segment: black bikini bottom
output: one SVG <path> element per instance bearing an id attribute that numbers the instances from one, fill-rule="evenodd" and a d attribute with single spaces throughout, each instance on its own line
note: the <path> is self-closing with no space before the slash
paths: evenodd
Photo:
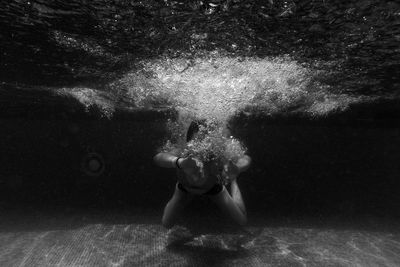
<path id="1" fill-rule="evenodd" d="M 211 189 L 201 195 L 215 195 L 219 193 L 223 190 L 223 186 L 220 184 L 215 184 Z M 186 193 L 189 193 L 184 187 L 181 183 L 178 183 L 178 188 L 182 191 Z"/>

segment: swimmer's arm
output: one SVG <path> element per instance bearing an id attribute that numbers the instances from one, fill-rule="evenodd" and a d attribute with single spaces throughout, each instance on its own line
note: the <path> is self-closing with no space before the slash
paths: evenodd
<path id="1" fill-rule="evenodd" d="M 251 164 L 251 157 L 247 156 L 249 155 L 244 155 L 243 157 L 238 160 L 235 164 L 238 167 L 239 173 L 246 171 L 250 166 Z"/>
<path id="2" fill-rule="evenodd" d="M 154 156 L 153 160 L 157 166 L 167 168 L 177 168 L 177 164 L 179 165 L 183 159 L 181 158 L 177 159 L 179 158 L 175 155 L 171 153 L 163 152 L 161 152 Z M 178 163 L 177 161 L 178 159 Z"/>

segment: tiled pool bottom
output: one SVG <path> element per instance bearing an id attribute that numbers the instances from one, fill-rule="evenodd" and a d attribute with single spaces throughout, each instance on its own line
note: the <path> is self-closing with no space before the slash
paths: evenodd
<path id="1" fill-rule="evenodd" d="M 119 215 L 104 212 L 94 216 L 72 214 L 59 216 L 47 215 L 42 213 L 17 215 L 2 214 L 0 233 L 0 266 L 214 266 L 400 266 L 400 232 L 383 226 L 381 231 L 379 222 L 375 223 L 375 229 L 362 227 L 324 223 L 318 225 L 304 221 L 283 223 L 266 218 L 250 218 L 248 226 L 241 228 L 237 228 L 214 216 L 203 216 L 192 218 L 168 231 L 159 224 L 160 214 L 144 215 L 135 214 Z"/>

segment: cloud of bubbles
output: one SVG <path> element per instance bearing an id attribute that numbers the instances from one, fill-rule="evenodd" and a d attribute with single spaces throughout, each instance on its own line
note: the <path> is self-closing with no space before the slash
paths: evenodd
<path id="1" fill-rule="evenodd" d="M 285 113 L 300 113 L 309 117 L 325 116 L 333 112 L 339 112 L 344 110 L 352 103 L 361 101 L 360 97 L 332 93 L 329 86 L 321 84 L 316 78 L 320 73 L 288 58 L 258 58 L 254 57 L 244 58 L 223 56 L 215 53 L 210 55 L 194 58 L 162 58 L 141 62 L 140 67 L 111 84 L 108 92 L 98 92 L 85 88 L 71 90 L 71 94 L 87 106 L 92 105 L 100 106 L 104 110 L 111 111 L 118 107 L 148 109 L 172 108 L 178 111 L 179 115 L 177 121 L 170 122 L 171 139 L 162 149 L 172 149 L 171 144 L 181 144 L 181 153 L 192 156 L 205 157 L 210 150 L 227 158 L 235 158 L 234 153 L 228 153 L 229 149 L 239 155 L 245 153 L 245 147 L 236 140 L 228 135 L 222 133 L 229 119 L 242 111 L 249 114 L 260 113 L 269 116 Z M 186 130 L 190 122 L 195 120 L 204 120 L 209 122 L 205 125 L 214 125 L 214 130 L 208 129 L 209 137 L 186 143 L 185 138 Z"/>

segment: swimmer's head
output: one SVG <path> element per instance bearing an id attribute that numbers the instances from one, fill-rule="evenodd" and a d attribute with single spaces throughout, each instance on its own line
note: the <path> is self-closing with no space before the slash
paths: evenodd
<path id="1" fill-rule="evenodd" d="M 234 160 L 244 154 L 245 150 L 241 143 L 229 135 L 230 132 L 228 127 L 217 123 L 213 121 L 200 120 L 196 120 L 191 122 L 186 135 L 186 144 L 181 154 L 182 157 L 195 157 L 204 162 L 219 160 L 225 163 L 230 160 Z"/>
<path id="2" fill-rule="evenodd" d="M 198 136 L 199 133 L 201 128 L 204 129 L 208 128 L 207 127 L 207 123 L 206 120 L 194 120 L 196 121 L 192 121 L 188 129 L 186 136 L 186 142 L 189 142 Z"/>
<path id="3" fill-rule="evenodd" d="M 212 133 L 218 132 L 221 135 L 226 137 L 231 135 L 231 130 L 229 126 L 230 125 L 222 125 L 214 121 L 208 121 L 204 119 L 198 119 L 200 120 L 196 120 L 192 121 L 187 131 L 186 136 L 186 142 L 190 142 L 194 139 L 199 138 L 201 139 Z"/>

